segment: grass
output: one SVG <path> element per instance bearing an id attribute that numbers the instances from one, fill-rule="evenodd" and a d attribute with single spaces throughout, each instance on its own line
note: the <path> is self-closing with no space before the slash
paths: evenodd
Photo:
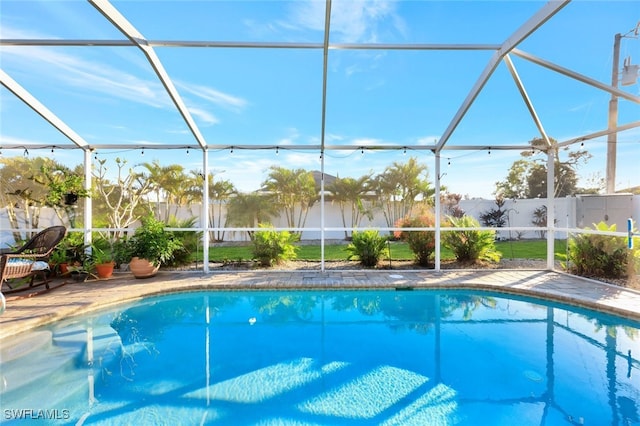
<path id="1" fill-rule="evenodd" d="M 546 240 L 521 240 L 517 241 L 504 241 L 496 242 L 496 249 L 502 253 L 502 259 L 546 259 Z M 209 261 L 216 262 L 245 261 L 252 259 L 251 245 L 248 243 L 241 246 L 218 246 L 209 248 Z M 314 261 L 321 261 L 321 245 L 300 245 L 297 254 L 297 260 Z M 389 242 L 390 251 L 392 260 L 413 260 L 413 254 L 405 242 Z M 346 251 L 346 244 L 333 244 L 325 246 L 324 254 L 327 261 L 346 260 L 348 255 Z M 554 251 L 556 260 L 566 260 L 566 240 L 555 240 L 555 246 Z M 454 256 L 449 250 L 443 247 L 441 253 L 441 260 L 453 260 Z M 201 252 L 196 258 L 202 260 Z"/>

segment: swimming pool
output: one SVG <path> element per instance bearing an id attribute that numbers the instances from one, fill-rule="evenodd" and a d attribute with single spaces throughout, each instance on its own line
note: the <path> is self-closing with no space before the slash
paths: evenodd
<path id="1" fill-rule="evenodd" d="M 418 290 L 408 291 L 379 290 L 375 291 L 272 291 L 183 293 L 150 298 L 106 312 L 62 322 L 21 336 L 19 341 L 2 347 L 2 420 L 9 423 L 38 418 L 41 424 L 90 424 L 369 425 L 640 425 L 640 323 L 534 299 L 467 291 Z"/>

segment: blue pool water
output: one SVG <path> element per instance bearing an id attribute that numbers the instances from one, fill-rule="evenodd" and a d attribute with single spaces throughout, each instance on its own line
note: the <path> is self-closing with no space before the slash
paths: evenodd
<path id="1" fill-rule="evenodd" d="M 499 294 L 458 291 L 382 291 L 201 292 L 166 295 L 85 317 L 69 320 L 22 336 L 14 342 L 3 342 L 1 412 L 4 423 L 134 425 L 535 425 L 640 425 L 640 324 L 620 318 L 524 298 L 513 299 Z"/>

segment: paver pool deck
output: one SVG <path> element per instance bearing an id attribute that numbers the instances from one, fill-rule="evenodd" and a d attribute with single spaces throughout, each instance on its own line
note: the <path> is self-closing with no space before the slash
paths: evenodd
<path id="1" fill-rule="evenodd" d="M 393 270 L 303 271 L 279 271 L 215 272 L 211 273 L 162 271 L 152 278 L 136 279 L 129 273 L 115 274 L 112 279 L 81 282 L 69 282 L 52 289 L 28 295 L 7 295 L 6 311 L 0 316 L 0 339 L 18 334 L 24 331 L 62 319 L 154 295 L 176 292 L 207 290 L 328 289 L 402 289 L 417 288 L 486 290 L 512 294 L 537 297 L 602 311 L 640 321 L 640 291 L 548 270 L 517 270 L 489 270 L 397 271 Z"/>

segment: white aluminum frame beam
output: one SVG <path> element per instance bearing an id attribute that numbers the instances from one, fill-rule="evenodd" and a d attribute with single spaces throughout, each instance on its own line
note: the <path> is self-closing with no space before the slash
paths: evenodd
<path id="1" fill-rule="evenodd" d="M 447 128 L 436 145 L 436 150 L 440 151 L 447 142 L 472 104 L 475 100 L 497 67 L 504 56 L 514 49 L 520 43 L 568 4 L 572 0 L 565 0 L 561 1 L 550 1 L 513 33 L 501 46 L 499 50 L 495 52 L 455 115 Z"/>
<path id="2" fill-rule="evenodd" d="M 322 90 L 321 121 L 321 131 L 320 150 L 321 156 L 320 160 L 321 164 L 321 178 L 320 182 L 321 214 L 321 271 L 325 272 L 325 214 L 324 203 L 325 199 L 324 176 L 324 172 L 325 158 L 323 154 L 325 145 L 326 125 L 326 108 L 327 86 L 328 64 L 328 55 L 330 35 L 331 0 L 326 0 L 325 5 L 325 24 L 324 29 L 323 52 Z"/>
<path id="3" fill-rule="evenodd" d="M 435 152 L 435 145 L 327 145 L 323 147 L 319 145 L 262 145 L 256 144 L 234 145 L 219 145 L 208 145 L 207 150 L 212 152 L 228 150 L 259 150 L 266 151 L 270 150 L 291 151 L 349 151 L 362 150 L 366 152 L 385 151 L 406 151 L 406 153 L 424 151 Z M 143 150 L 150 151 L 162 149 L 173 150 L 182 150 L 201 149 L 199 145 L 169 144 L 140 145 L 134 146 L 125 144 L 92 144 L 85 148 L 98 154 L 103 150 Z M 441 151 L 482 151 L 491 150 L 495 151 L 510 150 L 530 150 L 531 146 L 526 144 L 514 145 L 446 145 Z M 6 143 L 0 147 L 6 149 L 49 149 L 53 148 L 62 150 L 69 149 L 77 149 L 76 145 L 26 144 L 16 144 Z M 592 135 L 588 135 L 573 139 L 571 143 L 590 139 L 607 134 L 606 130 Z M 618 127 L 618 132 L 640 126 L 640 121 L 624 126 Z"/>
<path id="4" fill-rule="evenodd" d="M 286 49 L 325 49 L 325 43 L 275 42 L 249 42 L 184 40 L 151 40 L 145 39 L 144 45 L 151 47 L 181 47 L 204 48 L 230 48 L 275 49 L 279 48 Z M 465 51 L 488 50 L 497 51 L 502 46 L 498 44 L 442 44 L 434 43 L 430 44 L 418 43 L 399 44 L 369 43 L 356 44 L 350 43 L 330 43 L 327 39 L 326 46 L 328 50 L 434 50 L 454 51 L 459 50 Z M 79 39 L 0 39 L 0 45 L 13 46 L 36 46 L 59 47 L 88 46 L 111 47 L 138 47 L 137 43 L 131 40 Z"/>
<path id="5" fill-rule="evenodd" d="M 514 49 L 513 54 L 524 59 L 531 61 L 531 62 L 557 72 L 561 74 L 597 88 L 605 91 L 609 93 L 626 99 L 636 103 L 640 103 L 640 97 L 639 97 L 610 85 L 602 83 L 598 81 L 555 64 L 518 49 Z"/>
<path id="6" fill-rule="evenodd" d="M 16 96 L 70 140 L 75 144 L 74 149 L 79 148 L 87 150 L 89 145 L 86 141 L 50 110 L 38 100 L 28 91 L 1 69 L 0 70 L 0 83 Z"/>
<path id="7" fill-rule="evenodd" d="M 608 135 L 609 133 L 614 132 L 618 133 L 619 132 L 629 130 L 635 128 L 640 127 L 640 121 L 633 122 L 618 126 L 614 129 L 608 129 L 586 135 L 576 138 L 571 139 L 560 143 L 558 145 L 559 148 L 571 145 L 578 142 L 582 142 L 599 137 Z"/>
<path id="8" fill-rule="evenodd" d="M 99 12 L 138 47 L 142 50 L 168 94 L 189 128 L 192 134 L 203 150 L 207 150 L 207 144 L 199 129 L 162 64 L 155 52 L 141 33 L 110 3 L 106 0 L 88 0 Z"/>
<path id="9" fill-rule="evenodd" d="M 505 63 L 523 99 L 536 126 L 542 137 L 545 142 L 547 148 L 551 147 L 551 142 L 540 120 L 528 94 L 520 78 L 514 65 L 509 56 L 510 55 L 505 55 L 504 58 Z"/>

